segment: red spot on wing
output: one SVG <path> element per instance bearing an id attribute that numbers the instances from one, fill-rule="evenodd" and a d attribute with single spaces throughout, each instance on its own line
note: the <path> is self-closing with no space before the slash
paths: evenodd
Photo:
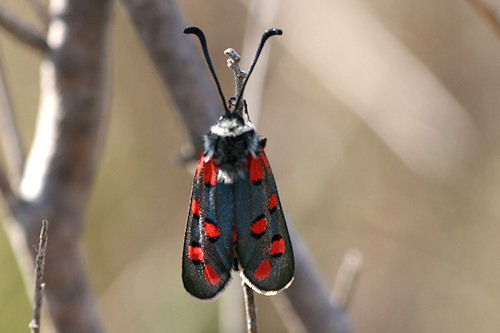
<path id="1" fill-rule="evenodd" d="M 250 181 L 255 184 L 260 184 L 260 183 L 263 179 L 264 175 L 263 164 L 262 158 L 259 156 L 255 157 L 255 158 L 250 155 L 249 156 L 249 165 L 248 165 L 250 176 Z"/>
<path id="2" fill-rule="evenodd" d="M 204 269 L 204 274 L 205 278 L 208 282 L 214 286 L 218 285 L 220 283 L 221 279 L 217 272 L 215 270 L 212 266 L 207 265 Z"/>
<path id="3" fill-rule="evenodd" d="M 204 226 L 205 232 L 208 237 L 213 240 L 219 237 L 220 235 L 220 229 L 210 220 L 206 220 Z"/>
<path id="4" fill-rule="evenodd" d="M 205 162 L 203 171 L 204 173 L 204 181 L 205 185 L 210 186 L 215 186 L 216 182 L 216 173 L 217 173 L 215 165 L 212 159 L 210 160 Z"/>
<path id="5" fill-rule="evenodd" d="M 268 207 L 270 211 L 270 212 L 274 212 L 276 210 L 278 201 L 277 196 L 276 194 L 272 194 L 269 200 Z"/>
<path id="6" fill-rule="evenodd" d="M 285 243 L 284 239 L 280 236 L 276 236 L 278 237 L 273 237 L 273 241 L 272 242 L 270 251 L 272 256 L 274 256 L 274 257 L 282 255 L 285 251 Z"/>
<path id="7" fill-rule="evenodd" d="M 236 243 L 237 239 L 237 237 L 236 224 L 234 224 L 233 229 L 233 243 Z"/>
<path id="8" fill-rule="evenodd" d="M 253 275 L 257 280 L 262 281 L 269 277 L 271 270 L 271 264 L 269 260 L 264 260 L 259 266 Z"/>
<path id="9" fill-rule="evenodd" d="M 197 200 L 193 199 L 191 205 L 191 210 L 193 214 L 196 218 L 199 218 L 200 216 L 200 209 L 199 204 Z"/>
<path id="10" fill-rule="evenodd" d="M 251 233 L 257 236 L 260 236 L 266 231 L 267 227 L 267 219 L 264 217 L 266 216 L 261 215 L 255 219 L 250 228 Z"/>
<path id="11" fill-rule="evenodd" d="M 202 152 L 198 161 L 196 169 L 195 178 L 198 178 L 203 167 L 204 161 L 204 156 Z"/>
<path id="12" fill-rule="evenodd" d="M 268 170 L 270 172 L 271 172 L 271 168 L 269 162 L 265 153 L 263 149 L 261 147 L 260 154 L 262 156 L 262 160 L 264 164 Z"/>
<path id="13" fill-rule="evenodd" d="M 200 262 L 203 261 L 203 254 L 200 246 L 189 246 L 188 249 L 188 255 L 189 259 L 196 262 Z"/>

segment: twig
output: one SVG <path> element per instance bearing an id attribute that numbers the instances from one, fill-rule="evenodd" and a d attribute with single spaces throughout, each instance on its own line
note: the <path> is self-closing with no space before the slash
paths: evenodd
<path id="1" fill-rule="evenodd" d="M 496 4 L 491 3 L 491 1 L 473 0 L 467 0 L 469 3 L 477 12 L 486 21 L 496 34 L 499 39 L 500 37 L 500 4 L 496 3 Z"/>
<path id="2" fill-rule="evenodd" d="M 358 276 L 361 269 L 362 263 L 362 256 L 361 252 L 357 249 L 353 248 L 348 250 L 345 254 L 342 262 L 339 268 L 336 279 L 334 284 L 333 293 L 333 297 L 335 297 L 338 305 L 345 309 L 346 309 L 349 303 L 357 276 Z"/>
<path id="3" fill-rule="evenodd" d="M 258 333 L 257 321 L 257 317 L 255 301 L 253 291 L 246 283 L 242 282 L 242 286 L 244 294 L 245 306 L 247 322 L 247 333 Z"/>
<path id="4" fill-rule="evenodd" d="M 242 92 L 244 82 L 248 76 L 248 72 L 241 70 L 240 65 L 240 61 L 241 59 L 238 53 L 232 48 L 229 48 L 224 51 L 224 54 L 228 57 L 227 62 L 227 66 L 233 71 L 235 84 L 235 93 L 234 97 L 230 101 L 232 107 L 237 108 L 236 104 L 238 99 Z M 241 111 L 241 115 L 244 117 L 245 121 L 250 121 L 248 114 L 246 112 L 242 112 L 242 107 L 240 106 L 237 112 Z M 243 103 L 238 103 L 241 105 Z"/>
<path id="5" fill-rule="evenodd" d="M 32 26 L 27 23 L 16 17 L 11 13 L 7 11 L 7 9 L 0 5 L 0 26 L 1 26 L 12 34 L 13 36 L 27 45 L 40 51 L 44 52 L 48 49 L 48 45 L 46 41 L 38 31 Z"/>
<path id="6" fill-rule="evenodd" d="M 40 237 L 35 264 L 35 287 L 34 291 L 33 314 L 33 318 L 29 325 L 32 333 L 40 333 L 41 314 L 43 295 L 45 286 L 44 279 L 45 259 L 45 255 L 47 246 L 48 236 L 48 220 L 42 220 L 42 225 L 40 233 Z"/>
<path id="7" fill-rule="evenodd" d="M 241 58 L 237 52 L 233 48 L 229 48 L 224 51 L 224 54 L 228 57 L 227 62 L 227 66 L 233 71 L 235 83 L 235 92 L 234 97 L 238 97 L 241 91 L 243 83 L 248 74 L 246 71 L 241 70 L 240 66 L 240 62 Z"/>
<path id="8" fill-rule="evenodd" d="M 6 82 L 0 55 L 0 137 L 5 155 L 10 178 L 13 185 L 17 187 L 19 184 L 24 166 L 24 153 L 20 136 L 15 120 L 14 113 L 11 103 L 10 96 Z"/>

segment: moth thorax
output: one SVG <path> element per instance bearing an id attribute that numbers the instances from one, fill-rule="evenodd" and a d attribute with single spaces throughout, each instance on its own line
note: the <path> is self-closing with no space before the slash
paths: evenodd
<path id="1" fill-rule="evenodd" d="M 212 132 L 205 137 L 205 154 L 206 158 L 213 158 L 214 162 L 218 165 L 219 171 L 217 175 L 218 179 L 226 183 L 232 183 L 234 179 L 244 177 L 248 158 L 249 155 L 256 156 L 258 153 L 258 134 L 252 129 L 239 135 L 231 136 L 221 136 Z"/>

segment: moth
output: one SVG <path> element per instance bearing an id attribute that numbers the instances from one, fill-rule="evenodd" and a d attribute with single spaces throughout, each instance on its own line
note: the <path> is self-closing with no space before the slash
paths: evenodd
<path id="1" fill-rule="evenodd" d="M 183 33 L 196 35 L 200 41 L 206 61 L 216 84 L 225 110 L 219 120 L 204 137 L 204 148 L 196 167 L 190 202 L 184 243 L 182 265 L 182 279 L 186 290 L 195 297 L 206 300 L 213 299 L 222 292 L 230 280 L 232 270 L 239 271 L 244 282 L 257 292 L 266 295 L 272 295 L 288 287 L 293 280 L 294 268 L 293 250 L 272 171 L 264 150 L 266 140 L 260 138 L 248 116 L 247 106 L 242 96 L 244 89 L 267 39 L 274 35 L 281 35 L 282 31 L 276 28 L 269 29 L 263 35 L 252 64 L 237 96 L 230 99 L 227 104 L 208 52 L 206 40 L 202 31 L 196 27 L 188 27 Z"/>

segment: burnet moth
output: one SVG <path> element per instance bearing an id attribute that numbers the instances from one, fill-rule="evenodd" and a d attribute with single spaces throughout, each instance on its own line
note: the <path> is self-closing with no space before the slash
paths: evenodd
<path id="1" fill-rule="evenodd" d="M 204 34 L 198 27 L 188 27 L 183 33 L 196 35 L 199 39 L 208 65 L 216 84 L 223 103 L 224 113 L 204 138 L 204 150 L 199 159 L 194 179 L 185 235 L 182 266 L 182 278 L 186 290 L 195 297 L 206 300 L 214 298 L 223 291 L 231 278 L 231 270 L 239 270 L 243 281 L 257 292 L 266 295 L 272 295 L 288 287 L 293 280 L 294 268 L 294 260 L 292 247 L 274 178 L 268 161 L 264 152 L 265 140 L 260 138 L 249 118 L 246 103 L 243 98 L 243 91 L 267 39 L 274 35 L 281 35 L 282 31 L 275 28 L 267 30 L 263 35 L 252 64 L 237 96 L 229 100 L 228 106 L 210 59 Z"/>

